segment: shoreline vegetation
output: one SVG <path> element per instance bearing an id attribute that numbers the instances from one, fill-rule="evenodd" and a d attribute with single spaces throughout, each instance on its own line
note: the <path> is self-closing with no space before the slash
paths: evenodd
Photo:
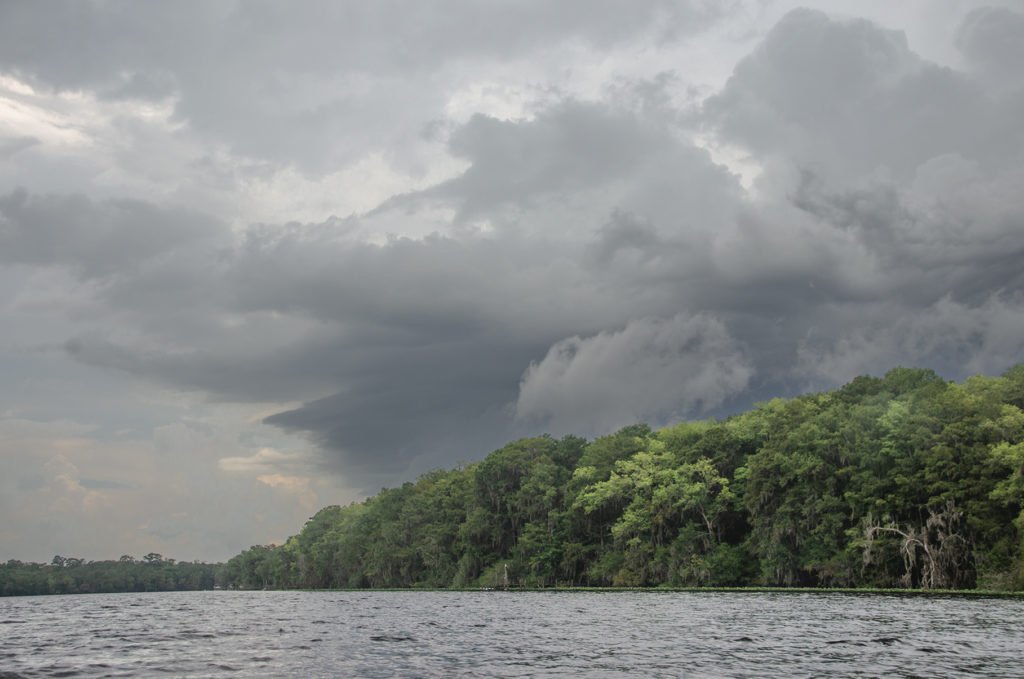
<path id="1" fill-rule="evenodd" d="M 859 377 L 837 390 L 765 402 L 746 412 L 720 420 L 685 422 L 656 431 L 636 424 L 594 440 L 541 436 L 512 442 L 478 462 L 435 472 L 352 505 L 324 507 L 282 545 L 255 545 L 222 564 L 183 564 L 161 559 L 40 565 L 11 562 L 0 566 L 0 594 L 18 594 L 11 577 L 34 567 L 56 583 L 73 571 L 95 567 L 101 572 L 172 573 L 175 567 L 192 566 L 202 577 L 133 580 L 134 588 L 162 582 L 170 589 L 325 589 L 752 592 L 1024 596 L 1024 367 L 1021 363 L 999 377 L 978 376 L 950 383 L 929 370 L 895 368 L 882 377 Z M 111 591 L 86 584 L 77 591 Z"/>

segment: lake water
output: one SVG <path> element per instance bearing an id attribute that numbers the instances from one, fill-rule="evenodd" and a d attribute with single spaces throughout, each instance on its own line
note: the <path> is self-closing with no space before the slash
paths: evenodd
<path id="1" fill-rule="evenodd" d="M 0 598 L 0 677 L 110 677 L 133 676 L 259 677 L 276 676 L 327 677 L 460 676 L 817 677 L 826 676 L 947 677 L 1024 677 L 1024 600 L 839 594 L 615 592 L 216 592 L 193 592 Z"/>

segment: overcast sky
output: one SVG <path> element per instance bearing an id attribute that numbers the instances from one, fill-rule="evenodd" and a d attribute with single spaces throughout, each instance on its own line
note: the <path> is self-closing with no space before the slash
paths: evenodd
<path id="1" fill-rule="evenodd" d="M 640 420 L 654 425 L 737 412 L 764 398 L 830 387 L 898 365 L 930 367 L 949 378 L 1002 372 L 1024 354 L 1024 2 L 836 0 L 805 8 L 786 0 L 478 0 L 347 2 L 2 2 L 0 18 L 0 559 L 48 560 L 55 554 L 96 559 L 156 551 L 180 559 L 223 560 L 251 544 L 283 541 L 321 506 L 356 500 L 429 470 L 477 459 L 514 437 L 539 433 L 599 435 Z"/>

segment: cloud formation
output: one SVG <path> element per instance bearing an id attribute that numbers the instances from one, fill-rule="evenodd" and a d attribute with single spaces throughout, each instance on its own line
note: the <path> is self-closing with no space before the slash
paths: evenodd
<path id="1" fill-rule="evenodd" d="M 578 42 L 598 51 L 638 37 L 663 41 L 700 30 L 721 17 L 727 7 L 707 0 L 614 2 L 481 2 L 450 0 L 415 3 L 303 2 L 288 6 L 223 0 L 211 3 L 187 2 L 170 7 L 116 3 L 69 5 L 56 14 L 18 5 L 6 6 L 0 34 L 0 64 L 39 85 L 68 90 L 86 88 L 107 99 L 174 100 L 174 115 L 213 143 L 226 143 L 237 153 L 278 163 L 291 163 L 318 173 L 382 144 L 414 138 L 422 111 L 442 112 L 445 92 L 434 87 L 430 79 L 467 68 L 465 62 L 494 67 Z"/>
<path id="2" fill-rule="evenodd" d="M 669 319 L 642 319 L 630 322 L 623 330 L 602 333 L 586 338 L 576 336 L 556 342 L 541 361 L 531 364 L 524 374 L 517 399 L 516 414 L 520 419 L 540 419 L 553 433 L 564 434 L 583 431 L 601 434 L 610 433 L 626 425 L 651 419 L 668 421 L 688 415 L 707 413 L 746 388 L 754 368 L 721 321 L 704 315 L 691 316 L 678 315 Z"/>
<path id="3" fill-rule="evenodd" d="M 949 377 L 998 372 L 1020 360 L 1024 245 L 1024 85 L 1019 70 L 1024 14 L 1010 6 L 963 2 L 904 33 L 914 9 L 848 3 L 846 15 L 748 3 L 420 3 L 397 14 L 390 5 L 309 2 L 286 8 L 258 3 L 70 4 L 54 16 L 25 3 L 0 9 L 0 322 L 11 331 L 0 343 L 0 363 L 12 377 L 0 400 L 3 422 L 62 422 L 15 479 L 27 497 L 115 503 L 151 483 L 110 473 L 114 457 L 75 459 L 60 451 L 65 429 L 79 425 L 83 451 L 112 441 L 158 470 L 168 455 L 192 466 L 181 483 L 230 487 L 236 513 L 255 497 L 282 510 L 350 499 L 434 467 L 479 457 L 514 436 L 550 431 L 595 436 L 629 423 L 727 414 L 768 396 L 790 394 L 903 364 L 932 367 Z M 184 535 L 189 523 L 152 520 L 145 535 Z M 81 39 L 105 47 L 66 57 Z M 923 32 L 930 57 L 911 40 Z M 187 494 L 167 491 L 167 508 Z"/>

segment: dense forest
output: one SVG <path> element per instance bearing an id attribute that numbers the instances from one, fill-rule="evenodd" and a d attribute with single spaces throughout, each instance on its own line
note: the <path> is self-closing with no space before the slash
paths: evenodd
<path id="1" fill-rule="evenodd" d="M 255 546 L 230 559 L 220 575 L 226 585 L 246 588 L 477 587 L 510 586 L 793 586 L 1023 589 L 1024 364 L 998 377 L 973 377 L 959 384 L 945 381 L 931 371 L 897 368 L 881 378 L 860 377 L 838 390 L 763 403 L 748 412 L 718 421 L 686 422 L 657 431 L 639 424 L 596 439 L 536 437 L 512 442 L 476 463 L 448 471 L 437 471 L 356 504 L 323 508 L 281 546 Z"/>
<path id="2" fill-rule="evenodd" d="M 214 588 L 216 574 L 221 565 L 196 562 L 179 562 L 156 553 L 149 553 L 139 561 L 126 554 L 116 561 L 88 561 L 78 558 L 66 558 L 58 555 L 48 564 L 29 563 L 13 560 L 0 565 L 0 595 L 7 596 L 49 594 L 76 594 L 81 593 L 197 590 Z"/>

